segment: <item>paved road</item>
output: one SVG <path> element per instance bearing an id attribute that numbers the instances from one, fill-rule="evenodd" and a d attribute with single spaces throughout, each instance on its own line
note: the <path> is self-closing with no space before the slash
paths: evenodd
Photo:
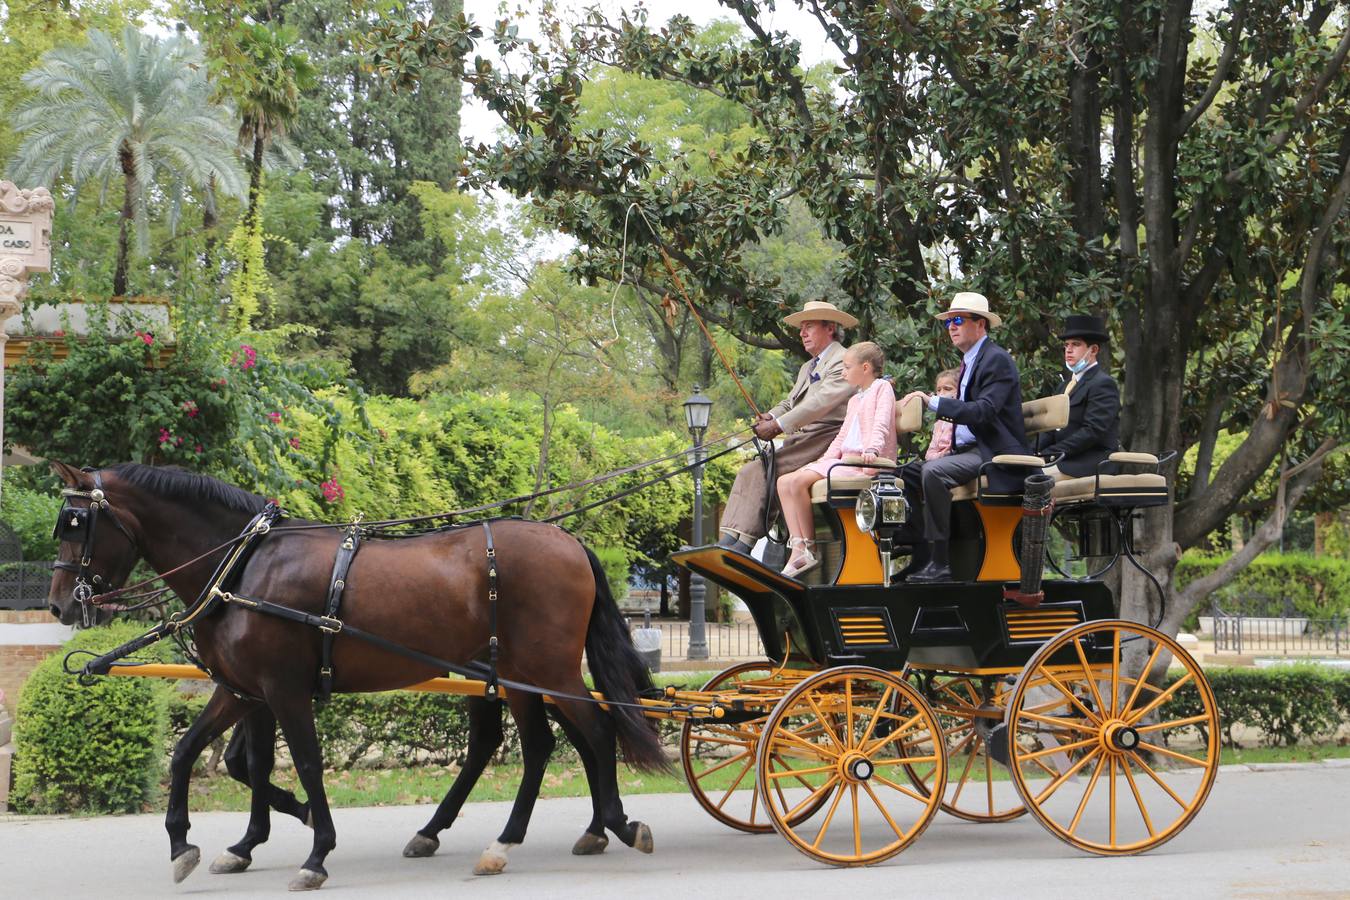
<path id="1" fill-rule="evenodd" d="M 331 877 L 322 894 L 351 897 L 595 898 L 614 897 L 686 900 L 691 897 L 925 897 L 933 895 L 986 898 L 1175 896 L 1195 898 L 1350 897 L 1350 765 L 1309 765 L 1223 770 L 1205 809 L 1183 834 L 1150 855 L 1120 859 L 1085 856 L 1058 842 L 1029 817 L 1001 825 L 973 825 L 940 815 L 914 846 L 885 865 L 843 871 L 817 865 L 788 847 L 779 836 L 747 836 L 719 826 L 684 795 L 637 795 L 626 800 L 629 814 L 652 825 L 657 852 L 648 858 L 615 843 L 602 857 L 573 858 L 568 851 L 590 814 L 584 798 L 540 801 L 528 844 L 515 850 L 506 873 L 486 879 L 471 875 L 472 864 L 506 819 L 506 803 L 472 803 L 431 860 L 403 860 L 400 847 L 429 814 L 429 806 L 337 810 L 339 845 L 328 861 Z M 172 885 L 161 817 L 48 818 L 0 817 L 0 895 L 7 898 L 84 897 L 278 897 L 307 852 L 308 836 L 293 821 L 279 822 L 273 840 L 255 853 L 254 869 L 240 875 L 212 876 L 205 863 L 243 831 L 243 813 L 197 814 L 191 836 L 203 848 L 204 864 L 182 885 Z"/>

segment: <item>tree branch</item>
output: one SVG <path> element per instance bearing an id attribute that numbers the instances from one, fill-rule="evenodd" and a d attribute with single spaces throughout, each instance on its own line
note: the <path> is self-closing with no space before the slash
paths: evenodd
<path id="1" fill-rule="evenodd" d="M 1201 600 L 1230 581 L 1257 556 L 1277 541 L 1287 517 L 1308 490 L 1320 479 L 1325 457 L 1339 446 L 1335 438 L 1327 438 L 1309 458 L 1282 474 L 1284 502 L 1276 501 L 1275 508 L 1240 551 L 1232 555 L 1212 573 L 1196 580 L 1179 592 L 1163 626 L 1165 631 L 1169 624 L 1175 628 Z"/>
<path id="2" fill-rule="evenodd" d="M 1242 0 L 1230 23 L 1231 31 L 1208 87 L 1199 100 L 1183 116 L 1177 125 L 1177 136 L 1181 136 L 1196 122 L 1213 101 L 1227 77 L 1240 42 L 1248 6 L 1247 0 Z"/>

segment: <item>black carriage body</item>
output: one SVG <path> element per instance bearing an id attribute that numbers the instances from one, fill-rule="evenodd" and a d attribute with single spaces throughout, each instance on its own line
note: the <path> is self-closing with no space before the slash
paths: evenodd
<path id="1" fill-rule="evenodd" d="M 1101 581 L 1052 580 L 1044 582 L 1045 600 L 1032 609 L 1004 599 L 1002 582 L 871 585 L 803 585 L 767 568 L 752 559 L 716 546 L 680 552 L 673 557 L 680 564 L 733 592 L 746 602 L 769 657 L 779 663 L 787 656 L 796 663 L 822 667 L 845 664 L 861 664 L 894 671 L 910 664 L 945 670 L 1019 669 L 1045 641 L 1072 625 L 1115 617 L 1114 598 Z M 1088 648 L 1089 662 L 1106 660 L 1110 648 Z M 1076 662 L 1076 657 L 1062 660 L 1065 664 Z"/>

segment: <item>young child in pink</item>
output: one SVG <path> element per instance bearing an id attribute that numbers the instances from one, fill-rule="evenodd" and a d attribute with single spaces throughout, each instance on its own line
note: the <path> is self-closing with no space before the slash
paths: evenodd
<path id="1" fill-rule="evenodd" d="M 952 421 L 937 420 L 934 425 L 932 439 L 925 455 L 925 460 L 933 460 L 949 454 L 952 448 L 955 425 Z M 938 374 L 935 385 L 935 395 L 954 399 L 958 398 L 960 369 L 952 368 Z"/>
<path id="2" fill-rule="evenodd" d="M 846 381 L 857 389 L 857 393 L 850 399 L 845 420 L 833 442 L 820 459 L 778 479 L 777 488 L 782 509 L 788 525 L 791 556 L 782 572 L 794 578 L 820 563 L 813 551 L 814 526 L 810 500 L 811 484 L 823 478 L 844 456 L 859 456 L 865 464 L 880 458 L 895 459 L 897 440 L 894 427 L 895 397 L 891 384 L 880 377 L 884 364 L 884 356 L 879 346 L 871 342 L 863 342 L 850 347 L 843 357 L 843 372 Z M 870 476 L 878 470 L 865 467 L 839 467 L 833 469 L 832 476 Z"/>

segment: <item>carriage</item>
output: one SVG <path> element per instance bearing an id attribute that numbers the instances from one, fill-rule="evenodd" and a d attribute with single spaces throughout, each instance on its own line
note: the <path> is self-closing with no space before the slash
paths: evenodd
<path id="1" fill-rule="evenodd" d="M 954 490 L 952 560 L 956 583 L 916 585 L 893 582 L 893 530 L 904 518 L 903 500 L 888 478 L 824 478 L 813 487 L 817 547 L 825 547 L 824 565 L 799 582 L 722 546 L 686 549 L 672 559 L 742 598 L 757 625 L 770 660 L 733 666 L 713 677 L 701 692 L 672 695 L 729 710 L 724 718 L 686 722 L 681 737 L 681 762 L 694 798 L 718 821 L 745 832 L 778 831 L 795 849 L 821 862 L 846 866 L 877 863 L 907 848 L 940 810 L 971 822 L 1002 822 L 1030 813 L 1065 843 L 1096 854 L 1123 855 L 1151 850 L 1177 834 L 1196 815 L 1211 789 L 1218 768 L 1218 717 L 1214 697 L 1199 666 L 1174 640 L 1147 626 L 1118 619 L 1112 593 L 1099 577 L 1122 558 L 1138 566 L 1131 541 L 1134 510 L 1168 502 L 1168 487 L 1157 456 L 1120 452 L 1109 461 L 1127 471 L 1061 481 L 1050 490 L 1053 503 L 1034 510 L 1022 493 L 993 493 L 986 475 Z M 1041 550 L 1033 536 L 1051 517 L 1095 571 L 1046 581 L 1031 595 Z M 1068 418 L 1067 396 L 1055 396 L 1023 404 L 1028 434 L 1060 428 Z M 897 431 L 917 431 L 922 412 L 916 402 L 897 410 Z M 990 465 L 1040 467 L 1042 458 L 996 457 Z"/>
<path id="2" fill-rule="evenodd" d="M 1200 810 L 1218 773 L 1219 721 L 1214 697 L 1199 666 L 1175 640 L 1143 624 L 1120 619 L 1102 573 L 1123 558 L 1141 569 L 1131 544 L 1134 511 L 1170 501 L 1161 459 L 1144 453 L 1117 453 L 1110 462 L 1127 471 L 1057 482 L 1035 475 L 1016 493 L 996 493 L 985 474 L 954 491 L 951 583 L 914 585 L 896 580 L 897 532 L 908 515 L 889 460 L 878 477 L 826 477 L 812 488 L 817 546 L 824 548 L 824 564 L 796 580 L 730 548 L 686 547 L 671 560 L 741 597 L 757 624 L 768 659 L 731 666 L 697 690 L 672 688 L 625 700 L 599 693 L 586 697 L 546 676 L 533 684 L 498 676 L 498 626 L 504 666 L 510 659 L 513 620 L 497 618 L 498 572 L 492 529 L 512 533 L 499 519 L 457 526 L 446 540 L 486 541 L 486 573 L 472 575 L 469 593 L 487 588 L 491 662 L 462 665 L 404 646 L 437 629 L 423 622 L 402 636 L 373 634 L 353 609 L 339 617 L 337 604 L 355 554 L 358 525 L 341 532 L 323 614 L 254 598 L 236 585 L 252 548 L 272 527 L 267 511 L 254 516 L 184 618 L 84 666 L 85 674 L 183 676 L 191 669 L 117 665 L 127 651 L 191 625 L 214 630 L 209 615 L 222 604 L 245 621 L 257 611 L 323 632 L 325 679 L 331 676 L 330 650 L 337 635 L 349 649 L 362 640 L 376 644 L 374 660 L 411 657 L 410 671 L 457 672 L 461 679 L 433 678 L 411 687 L 511 702 L 519 723 L 525 694 L 538 701 L 578 708 L 588 702 L 633 716 L 681 720 L 680 761 L 693 796 L 717 821 L 743 832 L 778 832 L 797 850 L 827 865 L 856 866 L 888 860 L 914 842 L 940 810 L 976 823 L 1003 822 L 1029 813 L 1070 846 L 1101 855 L 1126 855 L 1153 849 L 1178 834 Z M 90 501 L 70 511 L 64 546 L 84 541 L 81 561 L 57 563 L 69 572 L 88 570 L 100 508 L 133 547 L 138 539 L 119 522 L 95 475 L 92 489 L 67 467 L 68 497 Z M 625 819 L 620 806 L 606 807 L 592 781 L 597 816 L 575 852 L 599 852 L 606 826 L 632 846 L 651 851 L 650 831 Z M 1057 578 L 1042 581 L 1043 539 L 1051 521 L 1077 537 L 1077 552 L 1107 564 L 1076 578 L 1050 554 Z M 1061 427 L 1068 416 L 1067 396 L 1023 404 L 1029 434 Z M 431 823 L 404 854 L 425 856 L 468 792 L 457 783 Z M 186 808 L 170 806 L 169 826 L 177 879 L 196 865 L 196 848 L 185 844 Z M 321 863 L 331 844 L 317 845 L 297 884 L 315 888 L 327 877 Z M 394 677 L 351 659 L 346 670 L 365 668 L 366 682 L 337 689 L 375 690 Z M 896 427 L 901 434 L 918 430 L 922 411 L 913 403 L 898 405 Z M 997 457 L 985 467 L 1039 469 L 1040 457 Z M 209 671 L 224 686 L 222 709 L 256 700 Z M 611 602 L 593 553 L 587 580 Z M 184 787 L 194 752 L 174 755 Z M 210 729 L 194 726 L 185 741 L 199 750 Z M 91 587 L 76 580 L 76 598 L 88 610 Z M 581 632 L 594 670 L 602 660 Z M 511 823 L 497 844 L 503 866 Z M 552 738 L 532 764 L 540 775 Z M 522 590 L 503 576 L 502 592 Z M 567 736 L 587 755 L 574 729 Z M 533 556 L 548 555 L 535 538 Z"/>

